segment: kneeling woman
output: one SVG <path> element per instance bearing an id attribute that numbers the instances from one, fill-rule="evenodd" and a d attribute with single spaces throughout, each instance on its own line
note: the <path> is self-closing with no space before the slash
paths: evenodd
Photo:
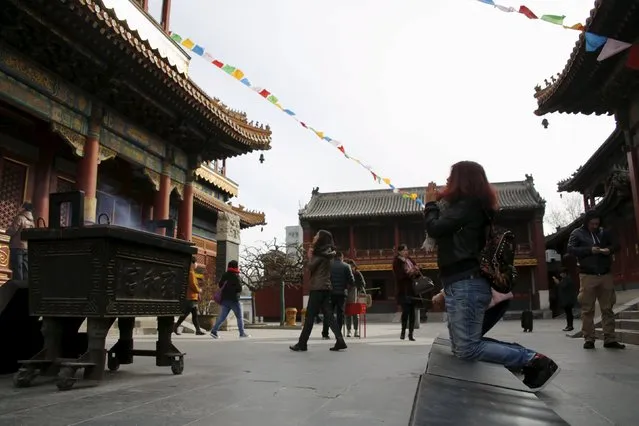
<path id="1" fill-rule="evenodd" d="M 445 301 L 451 345 L 454 354 L 459 358 L 501 364 L 512 370 L 521 370 L 524 374 L 524 384 L 536 391 L 541 390 L 560 371 L 555 362 L 541 354 L 521 346 L 482 338 L 482 327 L 487 309 L 492 299 L 491 287 L 488 281 L 480 275 L 480 255 L 486 243 L 489 228 L 497 211 L 497 196 L 488 181 L 483 167 L 475 162 L 463 161 L 453 165 L 444 191 L 439 195 L 433 185 L 429 186 L 426 196 L 425 223 L 428 236 L 434 239 L 437 245 L 437 258 L 441 281 L 445 292 Z"/>
<path id="2" fill-rule="evenodd" d="M 337 351 L 348 348 L 347 347 L 340 329 L 337 325 L 330 305 L 331 282 L 330 275 L 331 263 L 336 254 L 332 234 L 326 230 L 321 230 L 314 236 L 312 249 L 309 252 L 309 261 L 307 266 L 310 273 L 310 291 L 305 320 L 299 339 L 298 343 L 289 348 L 294 351 L 306 351 L 308 342 L 316 316 L 321 311 L 325 319 L 328 319 L 329 326 L 337 340 L 335 345 L 329 350 L 333 351 Z"/>

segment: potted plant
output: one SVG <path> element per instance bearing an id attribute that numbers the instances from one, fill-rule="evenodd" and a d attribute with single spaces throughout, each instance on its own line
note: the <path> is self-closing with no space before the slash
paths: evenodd
<path id="1" fill-rule="evenodd" d="M 213 300 L 213 295 L 217 290 L 217 286 L 213 279 L 199 279 L 199 283 L 201 290 L 200 297 L 198 302 L 199 320 L 199 324 L 201 328 L 210 331 L 212 328 L 219 312 L 219 306 L 217 306 Z"/>

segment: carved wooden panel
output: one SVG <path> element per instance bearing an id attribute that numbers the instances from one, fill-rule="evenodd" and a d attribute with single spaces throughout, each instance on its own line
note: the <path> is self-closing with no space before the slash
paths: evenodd
<path id="1" fill-rule="evenodd" d="M 28 170 L 28 166 L 13 161 L 6 158 L 2 158 L 0 168 L 0 229 L 6 229 L 11 223 L 14 217 L 19 210 L 24 200 L 24 195 Z"/>

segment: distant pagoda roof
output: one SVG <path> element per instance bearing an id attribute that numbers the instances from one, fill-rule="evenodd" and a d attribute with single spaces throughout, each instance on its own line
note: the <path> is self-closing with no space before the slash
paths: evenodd
<path id="1" fill-rule="evenodd" d="M 300 220 L 330 220 L 352 218 L 407 216 L 421 215 L 423 210 L 415 201 L 404 197 L 389 190 L 367 190 L 365 191 L 358 191 L 323 193 L 314 193 L 305 208 L 299 211 Z M 504 210 L 526 210 L 541 209 L 545 207 L 545 202 L 536 190 L 531 175 L 524 181 L 517 181 L 493 183 L 498 195 L 500 208 Z M 402 188 L 401 190 L 411 193 L 416 193 L 423 198 L 425 194 L 425 187 Z"/>
<path id="2" fill-rule="evenodd" d="M 616 128 L 611 134 L 587 161 L 573 173 L 571 177 L 558 182 L 558 192 L 580 192 L 590 185 L 593 181 L 598 179 L 602 169 L 608 170 L 614 165 L 615 159 L 623 155 L 624 136 L 622 131 Z"/>
<path id="3" fill-rule="evenodd" d="M 551 112 L 591 114 L 612 114 L 620 100 L 628 96 L 639 84 L 636 71 L 624 69 L 628 52 L 623 52 L 600 62 L 597 59 L 599 52 L 585 52 L 585 32 L 589 32 L 599 35 L 631 43 L 635 42 L 639 36 L 639 2 L 635 0 L 596 0 L 585 26 L 563 71 L 555 76 L 551 77 L 551 81 L 546 80 L 546 87 L 537 86 L 535 97 L 538 103 L 538 108 L 534 113 L 541 116 Z"/>

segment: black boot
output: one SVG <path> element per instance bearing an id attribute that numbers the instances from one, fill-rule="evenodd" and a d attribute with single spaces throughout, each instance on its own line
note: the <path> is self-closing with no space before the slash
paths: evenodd
<path id="1" fill-rule="evenodd" d="M 337 340 L 336 344 L 328 350 L 333 351 L 339 351 L 345 349 L 347 349 L 347 346 L 344 340 L 342 338 L 341 340 Z"/>
<path id="2" fill-rule="evenodd" d="M 405 329 L 402 329 L 400 336 L 401 341 L 402 340 L 405 340 Z"/>
<path id="3" fill-rule="evenodd" d="M 415 341 L 415 339 L 413 335 L 413 333 L 411 330 L 409 333 L 409 341 Z"/>

